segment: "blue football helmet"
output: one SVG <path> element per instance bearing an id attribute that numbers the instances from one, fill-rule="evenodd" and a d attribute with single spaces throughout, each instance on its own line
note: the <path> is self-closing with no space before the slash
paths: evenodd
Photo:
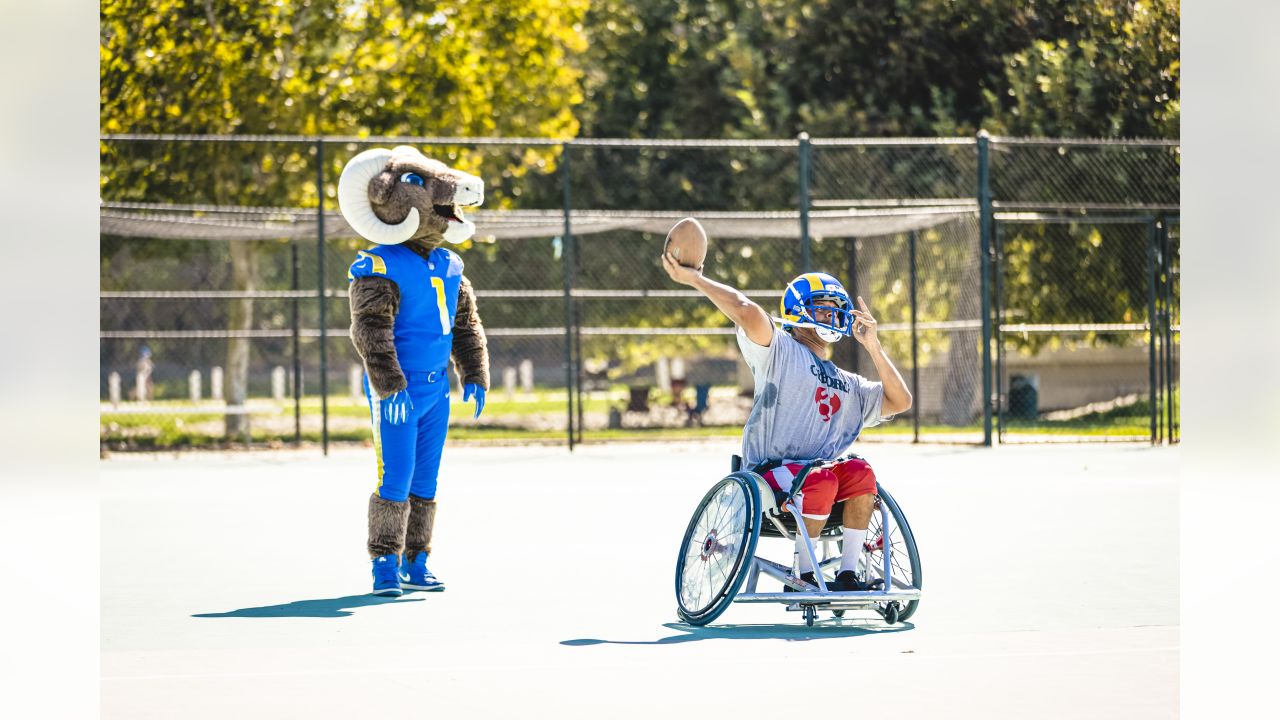
<path id="1" fill-rule="evenodd" d="M 852 336 L 853 305 L 843 285 L 834 277 L 826 273 L 812 272 L 799 275 L 787 285 L 780 302 L 781 320 L 783 327 L 813 327 L 821 339 L 829 343 L 837 342 L 842 336 Z M 831 312 L 830 322 L 821 322 L 816 319 L 815 310 L 820 307 Z M 821 300 L 834 302 L 834 307 L 816 305 Z"/>

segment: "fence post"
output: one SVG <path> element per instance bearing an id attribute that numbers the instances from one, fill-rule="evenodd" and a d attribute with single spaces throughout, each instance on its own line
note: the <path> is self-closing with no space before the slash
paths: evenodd
<path id="1" fill-rule="evenodd" d="M 320 386 L 322 419 L 322 450 L 324 455 L 328 455 L 329 433 L 327 373 L 328 368 L 327 345 L 326 293 L 325 270 L 325 254 L 324 181 L 325 177 L 324 166 L 324 140 L 318 137 L 315 142 L 316 152 L 317 204 L 317 278 L 319 297 Z"/>
<path id="2" fill-rule="evenodd" d="M 983 446 L 992 446 L 992 409 L 991 405 L 992 379 L 991 374 L 992 366 L 991 349 L 992 329 L 990 285 L 990 254 L 992 247 L 993 213 L 989 171 L 989 133 L 981 129 L 977 135 L 978 202 L 980 213 L 980 251 L 982 320 Z"/>
<path id="3" fill-rule="evenodd" d="M 1006 361 L 1003 343 L 1003 329 L 1004 315 L 1003 258 L 1004 236 L 1002 228 L 999 224 L 994 224 L 992 254 L 993 283 L 994 289 L 993 304 L 994 371 L 993 383 L 994 387 L 993 398 L 995 421 L 995 435 L 999 442 L 1004 443 L 1006 436 L 1006 428 L 1004 406 L 1005 395 L 1004 378 L 1006 367 Z"/>
<path id="4" fill-rule="evenodd" d="M 1171 444 L 1175 442 L 1174 427 L 1174 388 L 1172 358 L 1173 349 L 1172 338 L 1172 311 L 1173 307 L 1172 296 L 1172 247 L 1169 229 L 1170 218 L 1166 215 L 1161 220 L 1161 241 L 1163 265 L 1163 334 L 1162 347 L 1164 351 L 1165 405 L 1167 419 L 1166 424 L 1166 439 Z"/>
<path id="5" fill-rule="evenodd" d="M 860 293 L 860 287 L 858 279 L 858 238 L 850 237 L 845 240 L 846 260 L 846 288 L 851 299 L 855 299 Z M 860 345 L 856 342 L 847 344 L 848 354 L 849 372 L 859 374 L 859 367 Z"/>
<path id="6" fill-rule="evenodd" d="M 566 395 L 568 407 L 567 418 L 568 446 L 571 453 L 574 448 L 574 383 L 573 360 L 573 336 L 574 312 L 572 295 L 573 253 L 573 246 L 571 224 L 571 184 L 570 159 L 571 141 L 566 141 L 563 145 L 560 170 L 562 179 L 563 199 L 564 231 L 561 244 L 563 268 L 563 288 L 565 323 L 565 363 Z"/>
<path id="7" fill-rule="evenodd" d="M 1156 218 L 1147 218 L 1147 372 L 1148 378 L 1147 396 L 1151 409 L 1151 445 L 1157 445 L 1161 442 L 1156 433 L 1156 421 L 1161 412 L 1156 405 L 1156 326 L 1158 322 L 1156 315 Z"/>
<path id="8" fill-rule="evenodd" d="M 811 148 L 810 137 L 808 133 L 803 132 L 798 135 L 799 147 L 799 188 L 802 271 L 808 272 L 812 271 L 811 250 L 811 241 L 809 227 Z"/>
<path id="9" fill-rule="evenodd" d="M 919 443 L 920 409 L 920 402 L 918 384 L 917 283 L 917 249 L 918 231 L 913 230 L 908 234 L 909 244 L 909 278 L 912 375 L 912 385 L 911 389 L 913 401 L 913 443 Z"/>
<path id="10" fill-rule="evenodd" d="M 300 400 L 301 394 L 300 322 L 300 299 L 296 293 L 300 289 L 299 282 L 299 267 L 298 244 L 296 240 L 290 242 L 291 256 L 291 289 L 296 292 L 292 299 L 291 316 L 293 375 L 293 390 L 295 425 L 295 445 L 300 447 L 301 441 Z"/>

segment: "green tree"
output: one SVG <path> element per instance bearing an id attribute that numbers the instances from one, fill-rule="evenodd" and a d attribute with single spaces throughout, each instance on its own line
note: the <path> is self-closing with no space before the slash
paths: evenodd
<path id="1" fill-rule="evenodd" d="M 1040 34 L 1029 46 L 1002 56 L 1003 78 L 984 90 L 988 115 L 984 125 L 995 134 L 1061 137 L 1148 137 L 1177 139 L 1179 131 L 1180 104 L 1179 7 L 1177 0 L 1092 0 L 1065 4 L 1047 32 Z"/>

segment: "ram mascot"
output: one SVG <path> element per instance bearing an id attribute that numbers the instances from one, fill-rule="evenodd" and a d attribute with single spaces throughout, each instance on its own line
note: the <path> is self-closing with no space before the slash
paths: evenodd
<path id="1" fill-rule="evenodd" d="M 354 231 L 375 246 L 357 253 L 348 273 L 351 316 L 351 339 L 365 366 L 365 389 L 370 405 L 378 483 L 368 505 L 368 548 L 373 564 L 373 595 L 399 596 L 405 590 L 442 590 L 445 586 L 426 568 L 436 510 L 437 477 L 448 427 L 450 384 L 447 374 L 451 356 L 464 389 L 463 401 L 475 399 L 475 417 L 482 411 L 489 380 L 487 345 L 472 286 L 464 275 L 462 258 L 442 244 L 466 242 L 476 229 L 461 210 L 482 203 L 485 183 L 479 178 L 451 168 L 408 146 L 364 151 L 350 160 L 339 179 L 338 198 L 342 215 Z"/>

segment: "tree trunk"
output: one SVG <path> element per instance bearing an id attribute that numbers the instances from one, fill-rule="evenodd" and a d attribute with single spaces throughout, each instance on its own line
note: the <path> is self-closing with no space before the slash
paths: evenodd
<path id="1" fill-rule="evenodd" d="M 227 372 L 227 389 L 226 400 L 228 405 L 243 408 L 247 399 L 250 352 L 250 337 L 232 337 L 228 339 Z M 229 242 L 232 273 L 232 289 L 238 291 L 255 291 L 259 284 L 259 273 L 255 243 L 235 240 Z M 236 298 L 231 300 L 228 327 L 233 332 L 251 330 L 253 322 L 253 298 Z M 241 435 L 248 441 L 249 419 L 248 414 L 227 414 L 225 418 L 226 438 L 230 440 Z"/>

